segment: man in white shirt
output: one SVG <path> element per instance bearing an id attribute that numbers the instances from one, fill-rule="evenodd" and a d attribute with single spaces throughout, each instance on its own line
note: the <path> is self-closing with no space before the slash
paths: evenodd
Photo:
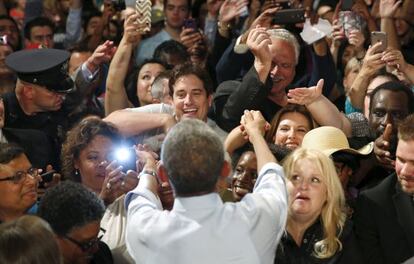
<path id="1" fill-rule="evenodd" d="M 239 203 L 223 203 L 215 189 L 219 178 L 228 176 L 231 167 L 224 159 L 223 146 L 218 136 L 206 123 L 196 119 L 186 119 L 180 122 L 170 130 L 163 144 L 161 156 L 161 164 L 158 170 L 155 159 L 147 152 L 140 154 L 145 163 L 138 186 L 126 196 L 126 204 L 128 212 L 127 235 L 127 248 L 136 263 L 209 263 L 246 263 L 250 264 L 261 263 L 273 263 L 277 244 L 284 229 L 287 215 L 287 193 L 282 170 L 268 148 L 263 136 L 266 122 L 259 111 L 246 111 L 243 117 L 242 124 L 250 141 L 254 147 L 257 157 L 259 175 L 252 194 L 247 194 Z M 163 179 L 168 178 L 176 196 L 172 211 L 163 211 L 157 192 L 158 178 Z"/>

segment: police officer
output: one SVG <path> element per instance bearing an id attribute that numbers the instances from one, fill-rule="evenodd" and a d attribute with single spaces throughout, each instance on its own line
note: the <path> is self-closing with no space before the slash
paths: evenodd
<path id="1" fill-rule="evenodd" d="M 54 154 L 51 158 L 51 162 L 55 168 L 59 167 L 58 157 L 59 157 L 61 145 L 64 139 L 65 133 L 68 128 L 67 119 L 67 115 L 71 110 L 65 105 L 65 98 L 68 96 L 74 97 L 79 96 L 79 92 L 75 88 L 73 80 L 68 74 L 67 66 L 70 53 L 64 50 L 50 49 L 37 49 L 20 51 L 10 54 L 6 59 L 6 64 L 17 73 L 17 80 L 15 92 L 3 95 L 5 118 L 5 128 L 33 129 L 41 131 L 47 136 L 48 140 L 52 146 Z M 43 148 L 40 144 L 37 148 Z"/>

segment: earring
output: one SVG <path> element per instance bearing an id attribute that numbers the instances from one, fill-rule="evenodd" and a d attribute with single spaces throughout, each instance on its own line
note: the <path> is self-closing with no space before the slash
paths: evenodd
<path id="1" fill-rule="evenodd" d="M 75 176 L 79 176 L 80 174 L 78 169 L 75 169 Z"/>

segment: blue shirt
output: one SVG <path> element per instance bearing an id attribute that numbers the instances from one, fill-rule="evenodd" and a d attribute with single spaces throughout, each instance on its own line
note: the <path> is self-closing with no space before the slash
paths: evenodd
<path id="1" fill-rule="evenodd" d="M 172 39 L 172 38 L 164 29 L 160 31 L 160 32 L 153 36 L 149 38 L 143 40 L 138 46 L 135 53 L 136 55 L 136 60 L 134 64 L 139 65 L 146 59 L 152 58 L 155 50 L 158 46 L 159 45 L 165 41 Z"/>

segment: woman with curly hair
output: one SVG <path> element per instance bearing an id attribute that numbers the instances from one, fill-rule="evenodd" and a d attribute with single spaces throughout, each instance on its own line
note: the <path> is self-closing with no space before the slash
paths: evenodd
<path id="1" fill-rule="evenodd" d="M 112 254 L 115 260 L 120 259 L 123 261 L 131 261 L 126 249 L 125 240 L 126 212 L 124 205 L 124 198 L 126 193 L 136 187 L 138 182 L 137 173 L 131 170 L 123 172 L 124 168 L 115 160 L 112 159 L 115 147 L 120 146 L 122 139 L 117 129 L 111 124 L 106 122 L 95 116 L 91 116 L 85 118 L 76 126 L 69 131 L 65 142 L 62 149 L 62 172 L 65 178 L 81 183 L 89 189 L 97 194 L 104 202 L 107 208 L 101 222 L 101 228 L 105 230 L 102 240 L 111 248 Z"/>
<path id="2" fill-rule="evenodd" d="M 317 150 L 299 148 L 286 158 L 283 164 L 289 196 L 289 209 L 285 235 L 281 238 L 276 255 L 275 263 L 360 263 L 360 255 L 350 222 L 346 218 L 344 193 L 333 163 L 326 155 Z"/>

